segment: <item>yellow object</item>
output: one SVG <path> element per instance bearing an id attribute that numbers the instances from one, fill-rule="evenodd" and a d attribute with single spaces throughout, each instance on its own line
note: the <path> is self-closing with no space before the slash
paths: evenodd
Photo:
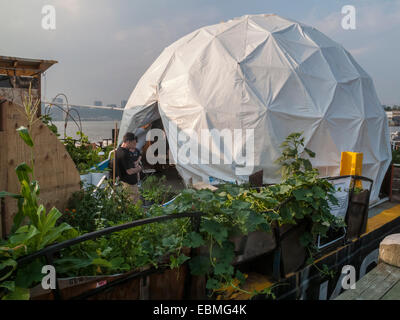
<path id="1" fill-rule="evenodd" d="M 348 175 L 357 175 L 361 176 L 362 174 L 362 169 L 363 155 L 362 153 L 352 152 L 343 152 L 341 153 L 340 174 L 341 176 Z M 362 188 L 362 181 L 358 180 L 357 182 L 356 180 L 356 186 Z"/>

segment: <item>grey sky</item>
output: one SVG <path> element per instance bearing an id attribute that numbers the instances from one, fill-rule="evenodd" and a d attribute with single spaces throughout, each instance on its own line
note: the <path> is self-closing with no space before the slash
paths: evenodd
<path id="1" fill-rule="evenodd" d="M 354 1 L 326 0 L 281 0 L 275 1 L 259 0 L 255 1 L 231 0 L 39 0 L 0 0 L 0 55 L 59 60 L 46 74 L 45 94 L 48 100 L 61 91 L 69 97 L 71 103 L 92 104 L 94 100 L 102 100 L 104 104 L 114 103 L 119 105 L 121 100 L 127 100 L 139 79 L 164 48 L 176 40 L 200 27 L 216 23 L 247 14 L 273 13 L 314 26 L 350 51 L 358 62 L 373 78 L 381 102 L 385 104 L 400 104 L 400 0 L 358 0 Z M 48 3 L 56 7 L 56 28 L 54 32 L 41 29 L 41 8 Z M 356 6 L 357 30 L 344 30 L 341 26 L 341 7 L 349 4 Z"/>

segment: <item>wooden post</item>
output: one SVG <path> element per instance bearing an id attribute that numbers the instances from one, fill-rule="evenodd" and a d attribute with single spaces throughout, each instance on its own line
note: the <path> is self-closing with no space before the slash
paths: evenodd
<path id="1" fill-rule="evenodd" d="M 117 139 L 116 134 L 117 136 L 117 127 L 118 125 L 116 121 L 115 125 L 114 138 L 114 151 L 113 168 L 113 188 L 115 184 L 115 178 L 116 162 L 116 152 L 115 148 L 116 150 Z"/>

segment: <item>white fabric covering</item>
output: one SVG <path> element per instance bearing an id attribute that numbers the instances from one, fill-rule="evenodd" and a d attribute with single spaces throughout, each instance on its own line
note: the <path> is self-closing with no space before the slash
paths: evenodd
<path id="1" fill-rule="evenodd" d="M 253 128 L 255 133 L 255 171 L 264 170 L 264 183 L 280 182 L 279 167 L 273 162 L 281 155 L 279 146 L 290 133 L 303 131 L 307 147 L 316 153 L 316 158 L 312 159 L 313 166 L 318 168 L 322 177 L 338 175 L 342 151 L 363 152 L 363 175 L 374 180 L 371 201 L 377 200 L 381 184 L 391 160 L 389 133 L 386 115 L 379 101 L 371 78 L 344 48 L 314 28 L 276 15 L 247 15 L 227 22 L 201 28 L 185 36 L 166 48 L 141 78 L 129 99 L 123 115 L 119 139 L 128 131 L 134 132 L 139 127 L 161 117 L 170 145 L 177 139 L 169 133 L 168 121 L 173 121 L 180 130 L 194 129 L 200 135 L 200 129 L 221 129 Z M 182 164 L 178 162 L 177 169 L 187 183 L 191 177 L 194 183 L 202 180 L 208 182 L 210 177 L 228 181 L 242 180 L 235 173 L 234 166 L 227 164 Z M 173 157 L 177 160 L 177 150 L 172 148 Z"/>

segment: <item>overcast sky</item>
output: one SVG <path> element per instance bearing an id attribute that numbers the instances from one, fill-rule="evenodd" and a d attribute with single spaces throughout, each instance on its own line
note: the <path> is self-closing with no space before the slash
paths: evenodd
<path id="1" fill-rule="evenodd" d="M 64 93 L 68 96 L 70 103 L 81 104 L 93 104 L 93 100 L 102 100 L 104 104 L 114 103 L 119 105 L 122 100 L 127 100 L 139 79 L 164 48 L 181 37 L 203 26 L 214 24 L 248 14 L 273 13 L 314 26 L 350 51 L 358 62 L 373 78 L 379 98 L 383 104 L 400 104 L 400 0 L 359 0 L 353 1 L 325 0 L 180 0 L 5 0 L 0 0 L 0 55 L 57 60 L 59 63 L 47 70 L 44 92 L 46 98 L 50 99 L 60 92 Z M 344 5 L 354 5 L 356 9 L 356 30 L 344 30 L 341 26 L 342 15 L 341 10 Z M 42 17 L 41 9 L 45 5 L 53 5 L 56 10 L 56 30 L 44 30 L 41 25 Z"/>

